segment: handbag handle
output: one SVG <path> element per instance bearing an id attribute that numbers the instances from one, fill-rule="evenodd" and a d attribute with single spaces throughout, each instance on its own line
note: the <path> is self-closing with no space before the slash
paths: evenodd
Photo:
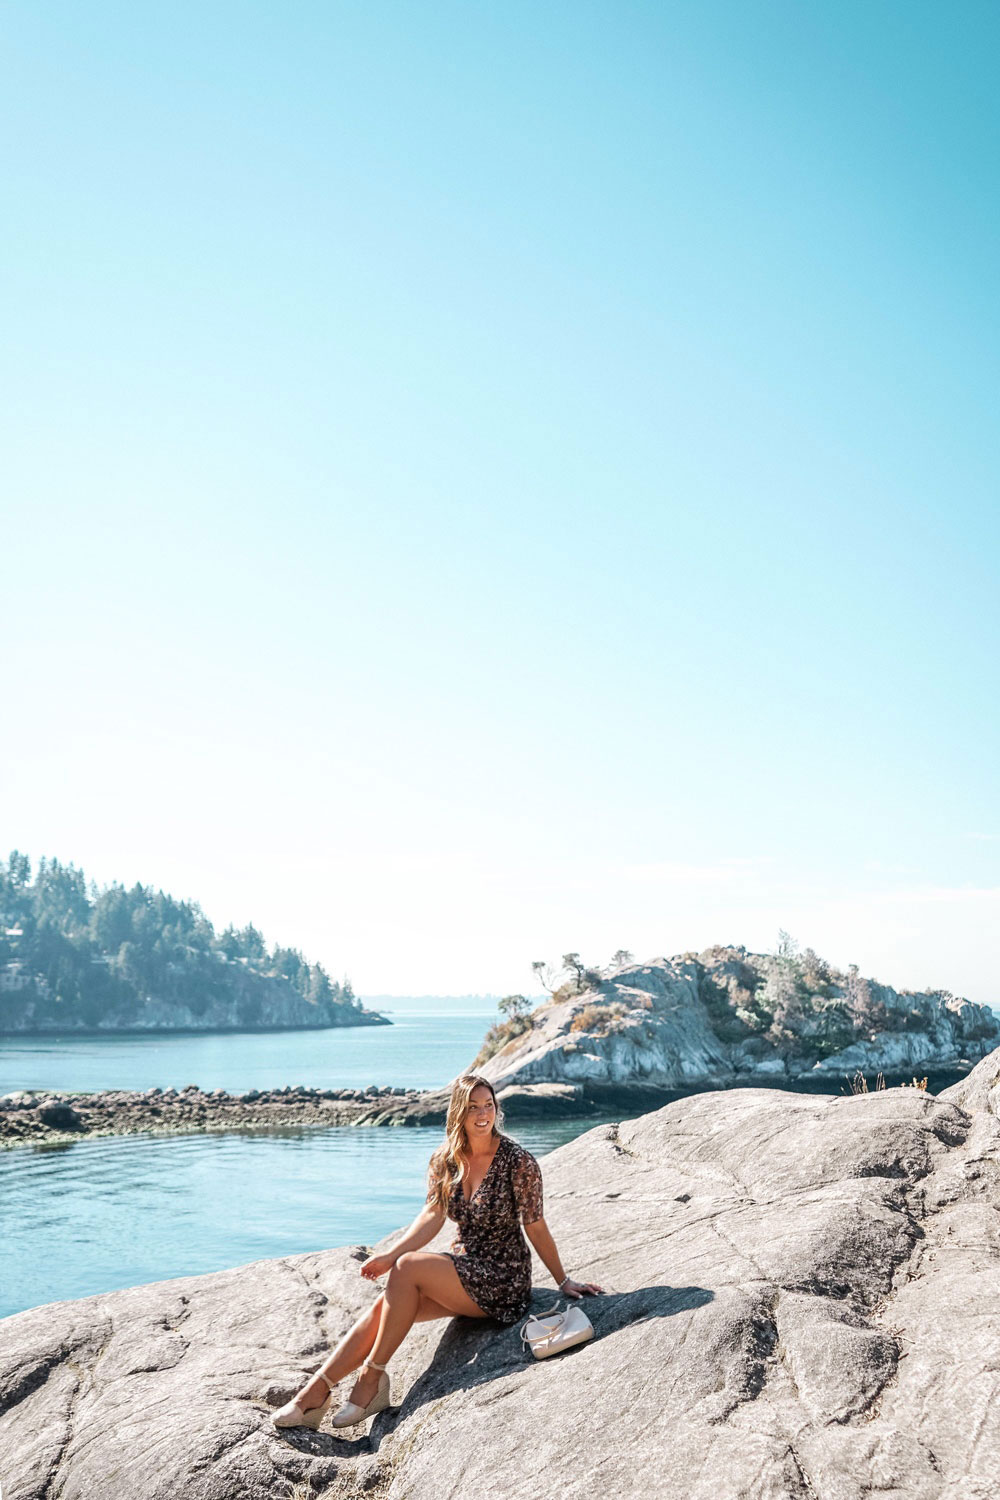
<path id="1" fill-rule="evenodd" d="M 557 1314 L 564 1317 L 564 1311 L 561 1311 L 558 1300 L 553 1307 L 542 1313 L 534 1314 L 526 1320 L 521 1329 L 520 1334 L 523 1347 L 530 1347 L 531 1342 L 526 1336 L 525 1331 L 530 1323 L 539 1322 L 544 1318 Z M 556 1329 L 554 1327 L 547 1330 L 545 1336 L 547 1336 Z"/>

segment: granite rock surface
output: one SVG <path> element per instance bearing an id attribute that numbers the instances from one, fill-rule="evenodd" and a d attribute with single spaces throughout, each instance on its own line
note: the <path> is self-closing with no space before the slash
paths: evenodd
<path id="1" fill-rule="evenodd" d="M 353 1433 L 274 1431 L 268 1419 L 376 1293 L 357 1273 L 365 1246 L 305 1254 L 35 1309 L 0 1322 L 0 1480 L 5 1500 L 290 1500 L 371 1496 L 394 1500 L 443 1500 L 485 1493 L 511 1500 L 642 1500 L 661 1495 L 696 1500 L 863 1500 L 993 1500 L 1000 1455 L 1000 1132 L 990 1090 L 961 1104 L 906 1087 L 858 1096 L 816 1096 L 750 1089 L 695 1095 L 618 1126 L 600 1125 L 542 1160 L 548 1220 L 568 1268 L 608 1289 L 586 1303 L 596 1340 L 551 1361 L 535 1362 L 522 1351 L 517 1329 L 469 1320 L 418 1325 L 391 1363 L 394 1407 Z M 549 1280 L 536 1261 L 536 1308 L 553 1302 Z"/>

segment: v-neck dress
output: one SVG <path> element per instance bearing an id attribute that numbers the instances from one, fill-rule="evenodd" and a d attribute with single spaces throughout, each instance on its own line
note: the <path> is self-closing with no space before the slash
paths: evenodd
<path id="1" fill-rule="evenodd" d="M 470 1202 L 466 1200 L 461 1184 L 452 1191 L 447 1216 L 457 1223 L 459 1233 L 449 1252 L 465 1290 L 487 1316 L 510 1325 L 526 1313 L 531 1293 L 531 1251 L 520 1227 L 543 1217 L 542 1175 L 535 1157 L 510 1138 L 502 1134 L 490 1166 Z"/>

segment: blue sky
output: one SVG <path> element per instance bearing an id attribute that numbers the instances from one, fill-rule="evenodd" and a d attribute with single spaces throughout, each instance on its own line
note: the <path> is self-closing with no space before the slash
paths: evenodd
<path id="1" fill-rule="evenodd" d="M 531 959 L 576 948 L 596 962 L 621 945 L 647 956 L 727 941 L 772 947 L 779 927 L 894 984 L 937 984 L 1000 1004 L 993 959 L 1000 895 L 997 760 L 998 9 L 982 3 L 435 4 L 95 4 L 9 7 L 4 82 L 3 388 L 5 709 L 0 795 L 7 845 L 76 861 L 101 880 L 142 879 L 198 899 L 217 922 L 252 920 L 373 993 L 524 989 Z"/>

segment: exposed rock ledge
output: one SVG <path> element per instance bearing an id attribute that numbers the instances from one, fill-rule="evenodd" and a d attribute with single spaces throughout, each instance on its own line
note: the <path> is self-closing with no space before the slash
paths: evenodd
<path id="1" fill-rule="evenodd" d="M 49 1144 L 87 1136 L 150 1134 L 154 1135 L 264 1128 L 292 1125 L 313 1126 L 353 1125 L 440 1126 L 446 1119 L 448 1091 L 418 1091 L 389 1086 L 322 1090 L 300 1086 L 232 1094 L 220 1089 L 206 1092 L 191 1084 L 181 1090 L 109 1091 L 87 1094 L 63 1092 L 22 1091 L 0 1096 L 0 1148 L 22 1144 Z M 557 1084 L 509 1088 L 500 1094 L 508 1118 L 592 1114 L 596 1107 L 584 1100 L 581 1089 Z"/>
<path id="2" fill-rule="evenodd" d="M 30 1310 L 0 1322 L 0 1464 L 5 1500 L 256 1500 L 362 1497 L 427 1500 L 489 1493 L 507 1500 L 646 1500 L 652 1494 L 707 1500 L 857 1500 L 876 1494 L 901 1500 L 993 1500 L 1000 1455 L 1000 1124 L 995 1114 L 1000 1051 L 956 1092 L 978 1111 L 910 1089 L 834 1098 L 749 1089 L 689 1097 L 621 1127 L 599 1126 L 542 1160 L 548 1216 L 568 1267 L 610 1289 L 586 1304 L 599 1337 L 568 1355 L 538 1364 L 523 1355 L 516 1330 L 468 1321 L 418 1326 L 392 1363 L 394 1408 L 359 1436 L 272 1431 L 267 1405 L 285 1399 L 373 1295 L 357 1274 L 362 1247 L 295 1256 Z M 534 1304 L 546 1308 L 553 1294 L 539 1287 Z"/>
<path id="3" fill-rule="evenodd" d="M 701 954 L 620 965 L 594 975 L 595 984 L 579 993 L 559 991 L 552 1002 L 536 1010 L 523 1030 L 486 1061 L 481 1070 L 499 1087 L 552 1083 L 579 1087 L 585 1098 L 619 1108 L 626 1090 L 649 1094 L 760 1082 L 830 1086 L 859 1071 L 898 1080 L 949 1069 L 955 1077 L 1000 1044 L 1000 1020 L 989 1007 L 941 992 L 899 992 L 878 982 L 831 973 L 818 959 L 822 974 L 812 974 L 805 959 L 778 960 L 739 948 L 713 948 Z"/>

